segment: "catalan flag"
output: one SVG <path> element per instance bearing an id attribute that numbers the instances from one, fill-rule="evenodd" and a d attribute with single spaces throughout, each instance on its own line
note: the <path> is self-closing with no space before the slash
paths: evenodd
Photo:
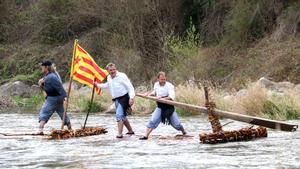
<path id="1" fill-rule="evenodd" d="M 74 81 L 75 80 L 92 88 L 93 88 L 94 80 L 94 78 L 97 83 L 100 83 L 105 79 L 108 74 L 108 72 L 104 69 L 100 68 L 89 54 L 77 43 L 75 43 L 74 46 L 74 53 L 72 61 L 71 74 L 71 78 L 72 76 Z M 96 91 L 99 95 L 101 91 L 101 90 L 97 88 L 96 87 Z"/>

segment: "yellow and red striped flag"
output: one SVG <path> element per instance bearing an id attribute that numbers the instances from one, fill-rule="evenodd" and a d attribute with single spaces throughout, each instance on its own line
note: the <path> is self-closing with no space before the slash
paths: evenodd
<path id="1" fill-rule="evenodd" d="M 107 70 L 103 69 L 99 67 L 91 56 L 77 43 L 74 46 L 74 58 L 72 61 L 71 74 L 71 78 L 72 76 L 74 81 L 75 80 L 92 88 L 93 88 L 93 83 L 95 78 L 96 83 L 100 83 L 105 79 L 108 74 Z M 96 87 L 96 91 L 99 95 L 101 91 L 101 90 L 97 88 Z"/>

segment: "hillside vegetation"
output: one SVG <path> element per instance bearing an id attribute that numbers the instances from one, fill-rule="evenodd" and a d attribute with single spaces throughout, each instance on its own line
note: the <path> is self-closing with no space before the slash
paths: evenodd
<path id="1" fill-rule="evenodd" d="M 300 84 L 300 2 L 295 0 L 158 0 L 21 0 L 0 0 L 0 82 L 2 83 L 12 80 L 22 80 L 30 84 L 35 83 L 40 76 L 38 63 L 42 60 L 47 58 L 56 63 L 59 72 L 65 80 L 68 80 L 72 51 L 72 46 L 74 39 L 79 39 L 79 43 L 90 53 L 98 64 L 103 67 L 109 62 L 115 62 L 119 70 L 127 73 L 136 86 L 141 85 L 149 85 L 155 78 L 156 73 L 160 70 L 167 71 L 170 81 L 179 84 L 189 81 L 199 82 L 209 81 L 215 85 L 230 88 L 240 88 L 249 81 L 253 81 L 265 76 L 275 81 L 282 81 L 286 80 Z"/>

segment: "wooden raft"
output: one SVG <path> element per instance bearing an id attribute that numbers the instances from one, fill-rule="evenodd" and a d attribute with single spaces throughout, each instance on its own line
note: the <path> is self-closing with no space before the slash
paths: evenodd
<path id="1" fill-rule="evenodd" d="M 205 93 L 205 97 L 206 101 L 205 106 L 207 108 L 208 112 L 208 119 L 211 124 L 213 133 L 208 133 L 199 134 L 200 140 L 201 143 L 208 144 L 224 143 L 228 142 L 241 141 L 245 141 L 250 140 L 256 138 L 267 137 L 267 131 L 265 127 L 261 127 L 253 128 L 253 126 L 247 128 L 243 128 L 239 130 L 233 131 L 223 131 L 221 124 L 220 124 L 218 116 L 214 113 L 214 109 L 217 105 L 212 101 L 211 96 L 211 94 L 208 87 L 204 87 Z"/>
<path id="2" fill-rule="evenodd" d="M 246 115 L 244 114 L 231 112 L 220 110 L 214 108 L 214 109 L 212 113 L 217 116 L 234 120 L 251 124 L 265 127 L 277 130 L 292 132 L 296 131 L 298 127 L 298 125 L 285 122 L 276 120 L 272 120 L 253 116 Z M 151 96 L 147 96 L 143 94 L 137 93 L 136 96 L 143 98 L 148 99 L 159 102 L 176 106 L 185 109 L 191 110 L 195 112 L 200 113 L 208 114 L 208 110 L 207 107 L 183 103 L 169 100 L 161 99 Z M 214 106 L 216 105 L 212 106 L 210 107 L 216 107 Z"/>
<path id="3" fill-rule="evenodd" d="M 49 136 L 51 137 L 48 139 L 64 139 L 76 137 L 83 137 L 87 136 L 98 135 L 107 133 L 106 129 L 98 127 L 87 127 L 83 128 L 74 130 L 52 130 Z"/>
<path id="4" fill-rule="evenodd" d="M 266 137 L 267 137 L 267 131 L 265 127 L 261 127 L 255 128 L 250 127 L 248 128 L 243 128 L 239 130 L 235 131 L 225 131 L 213 133 L 205 134 L 207 133 L 200 134 L 200 141 L 201 143 L 210 144 L 222 143 L 238 141 L 245 141 L 250 140 L 255 138 Z"/>

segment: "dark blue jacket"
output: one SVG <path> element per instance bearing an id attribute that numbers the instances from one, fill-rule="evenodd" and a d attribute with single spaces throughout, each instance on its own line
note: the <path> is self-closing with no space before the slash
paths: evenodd
<path id="1" fill-rule="evenodd" d="M 66 93 L 64 89 L 60 80 L 56 74 L 52 72 L 50 72 L 44 76 L 44 89 L 48 97 L 49 96 L 61 96 L 66 97 Z"/>

